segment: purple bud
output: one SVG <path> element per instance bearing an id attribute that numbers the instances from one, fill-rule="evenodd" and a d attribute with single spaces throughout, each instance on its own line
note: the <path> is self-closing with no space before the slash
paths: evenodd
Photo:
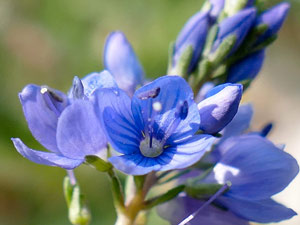
<path id="1" fill-rule="evenodd" d="M 144 75 L 143 69 L 138 59 L 135 54 L 133 49 L 123 33 L 119 31 L 111 33 L 107 39 L 105 44 L 104 57 L 104 64 L 106 69 L 112 74 L 116 81 L 119 87 L 125 91 L 126 91 L 129 96 L 132 96 L 135 90 L 137 85 L 142 84 Z"/>
<path id="2" fill-rule="evenodd" d="M 266 32 L 260 36 L 257 42 L 257 44 L 276 34 L 277 34 L 283 23 L 286 17 L 290 7 L 290 4 L 286 2 L 283 2 L 265 11 L 260 15 L 258 17 L 256 20 L 255 25 L 256 26 L 263 24 L 269 25 L 268 26 L 268 28 Z"/>
<path id="3" fill-rule="evenodd" d="M 265 56 L 265 52 L 266 51 L 263 50 L 256 52 L 239 61 L 230 67 L 227 78 L 226 82 L 232 83 L 236 83 L 245 80 L 253 80 L 257 75 L 261 69 L 264 61 Z"/>
<path id="4" fill-rule="evenodd" d="M 177 37 L 177 39 L 175 45 L 173 59 L 173 67 L 175 67 L 183 53 L 187 48 L 188 46 L 192 46 L 193 48 L 193 55 L 190 63 L 188 72 L 191 72 L 195 67 L 198 61 L 204 46 L 208 29 L 209 21 L 209 19 L 208 12 L 198 12 L 193 16 L 189 19 L 182 29 Z"/>
<path id="5" fill-rule="evenodd" d="M 216 20 L 222 10 L 223 10 L 224 6 L 224 2 L 226 1 L 222 0 L 211 0 L 209 1 L 211 5 L 210 16 L 214 22 Z"/>
<path id="6" fill-rule="evenodd" d="M 212 51 L 214 52 L 219 46 L 223 41 L 225 39 L 229 36 L 231 35 L 235 35 L 236 37 L 236 42 L 234 46 L 232 51 L 239 47 L 239 46 L 242 42 L 246 36 L 254 21 L 255 20 L 256 12 L 255 8 L 254 9 L 253 7 L 242 10 L 234 15 L 225 19 L 220 23 L 219 27 L 219 31 L 216 39 L 213 46 Z"/>
<path id="7" fill-rule="evenodd" d="M 204 133 L 213 134 L 217 133 L 221 130 L 232 120 L 236 113 L 242 96 L 242 92 L 243 88 L 241 84 L 236 84 L 224 83 L 226 84 L 219 85 L 212 89 L 207 93 L 207 98 L 198 104 L 198 108 L 200 115 L 200 125 L 199 129 L 201 129 Z"/>

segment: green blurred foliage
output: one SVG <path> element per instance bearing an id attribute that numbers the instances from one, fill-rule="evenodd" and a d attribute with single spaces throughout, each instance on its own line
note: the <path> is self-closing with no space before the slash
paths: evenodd
<path id="1" fill-rule="evenodd" d="M 91 72 L 102 70 L 102 54 L 105 38 L 112 30 L 122 30 L 127 36 L 144 66 L 148 78 L 164 75 L 166 70 L 168 46 L 170 41 L 174 40 L 185 21 L 201 7 L 201 0 L 154 0 L 150 1 L 132 0 L 112 0 L 108 1 L 100 0 L 28 0 L 24 1 L 16 0 L 0 0 L 0 157 L 0 225 L 58 225 L 69 224 L 67 217 L 67 208 L 63 199 L 62 182 L 66 172 L 59 168 L 53 168 L 34 164 L 20 156 L 14 149 L 10 140 L 11 137 L 20 137 L 29 146 L 35 149 L 44 150 L 34 139 L 27 128 L 18 99 L 17 95 L 27 83 L 44 84 L 67 92 L 71 84 L 74 75 L 81 77 Z M 113 224 L 115 215 L 111 198 L 110 187 L 105 175 L 97 172 L 91 168 L 83 165 L 75 171 L 81 186 L 81 190 L 86 194 L 92 212 L 93 220 L 92 224 Z M 300 6 L 295 0 L 288 23 L 291 30 L 299 21 L 296 10 Z M 164 224 L 161 220 L 153 219 L 151 224 Z M 295 37 L 300 38 L 298 30 Z"/>

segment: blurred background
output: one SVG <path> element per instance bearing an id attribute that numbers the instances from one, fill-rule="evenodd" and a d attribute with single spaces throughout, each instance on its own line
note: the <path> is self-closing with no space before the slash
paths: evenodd
<path id="1" fill-rule="evenodd" d="M 20 137 L 29 146 L 35 149 L 44 150 L 29 133 L 17 95 L 27 83 L 32 83 L 40 85 L 45 84 L 66 92 L 69 88 L 75 75 L 82 77 L 90 72 L 102 70 L 102 54 L 105 37 L 113 30 L 121 30 L 127 35 L 142 63 L 149 78 L 164 75 L 166 70 L 168 46 L 169 42 L 175 39 L 177 34 L 187 19 L 201 7 L 201 0 L 154 0 L 150 1 L 132 0 L 72 0 L 28 0 L 24 1 L 14 0 L 0 0 L 0 165 L 0 225 L 68 225 L 67 208 L 64 201 L 62 189 L 62 181 L 65 174 L 65 170 L 35 164 L 21 157 L 13 147 L 10 137 Z M 255 108 L 253 128 L 258 129 L 268 122 L 275 121 L 275 128 L 269 137 L 276 143 L 285 143 L 287 151 L 300 161 L 300 53 L 300 2 L 295 0 L 292 4 L 290 13 L 277 41 L 268 49 L 265 64 L 262 71 L 244 97 L 244 102 L 252 102 Z M 113 224 L 115 215 L 111 199 L 110 186 L 105 176 L 84 165 L 75 171 L 81 186 L 82 191 L 86 194 L 93 217 L 92 224 L 103 225 Z M 275 198 L 300 213 L 300 175 Z M 279 224 L 285 225 L 300 225 L 300 218 L 297 216 L 290 220 Z M 149 224 L 168 224 L 154 215 Z"/>

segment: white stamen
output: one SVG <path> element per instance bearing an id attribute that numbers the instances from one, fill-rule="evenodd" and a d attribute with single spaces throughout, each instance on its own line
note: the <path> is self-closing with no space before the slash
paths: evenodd
<path id="1" fill-rule="evenodd" d="M 203 209 L 209 205 L 217 198 L 224 193 L 227 189 L 231 187 L 231 185 L 232 185 L 230 181 L 228 181 L 207 201 L 197 210 L 193 213 L 187 217 L 181 222 L 177 225 L 185 225 L 191 221 L 193 219 L 194 219 L 197 214 Z"/>

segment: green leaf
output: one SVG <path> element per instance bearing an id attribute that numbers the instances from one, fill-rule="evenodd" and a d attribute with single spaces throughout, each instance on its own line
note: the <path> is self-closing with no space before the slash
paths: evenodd
<path id="1" fill-rule="evenodd" d="M 96 169 L 101 172 L 106 172 L 112 169 L 112 164 L 108 162 L 107 162 L 100 158 L 96 156 L 92 155 L 89 155 L 85 157 L 86 163 L 87 163 Z"/>
<path id="2" fill-rule="evenodd" d="M 170 190 L 164 194 L 161 195 L 149 200 L 145 202 L 145 209 L 149 209 L 153 208 L 153 207 L 171 200 L 174 198 L 185 189 L 185 185 L 180 185 Z"/>

